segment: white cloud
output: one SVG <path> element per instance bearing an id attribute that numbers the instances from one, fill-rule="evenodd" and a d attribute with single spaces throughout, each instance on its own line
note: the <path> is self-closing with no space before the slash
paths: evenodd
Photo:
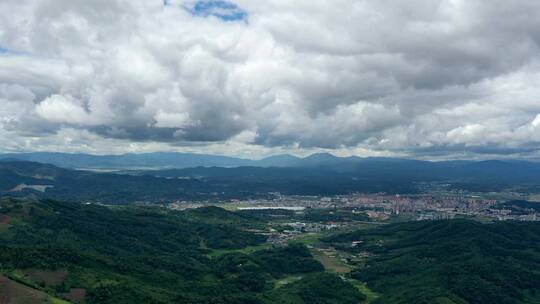
<path id="1" fill-rule="evenodd" d="M 539 113 L 531 123 L 532 127 L 535 128 L 540 128 L 540 115 Z"/>
<path id="2" fill-rule="evenodd" d="M 194 5 L 194 1 L 170 1 L 168 6 L 157 0 L 60 0 L 24 1 L 7 0 L 0 2 L 0 47 L 8 51 L 0 54 L 0 135 L 13 141 L 8 149 L 71 149 L 59 135 L 66 133 L 86 151 L 113 151 L 117 143 L 129 143 L 131 149 L 194 149 L 252 155 L 291 151 L 301 153 L 321 149 L 344 154 L 403 155 L 456 154 L 458 148 L 477 154 L 509 147 L 529 151 L 539 148 L 537 115 L 540 111 L 540 4 L 529 0 L 488 2 L 479 0 L 457 1 L 330 1 L 236 0 L 237 10 L 248 13 L 247 22 L 228 22 L 208 15 L 223 13 L 223 8 L 215 7 L 208 13 L 195 16 L 183 7 Z"/>
<path id="3" fill-rule="evenodd" d="M 465 126 L 459 127 L 451 130 L 447 133 L 447 137 L 451 142 L 459 144 L 482 144 L 485 138 L 486 127 L 480 124 L 470 124 Z"/>
<path id="4" fill-rule="evenodd" d="M 36 106 L 36 113 L 42 118 L 50 122 L 63 124 L 86 125 L 91 125 L 93 118 L 72 96 L 52 95 L 44 100 Z"/>
<path id="5" fill-rule="evenodd" d="M 173 128 L 182 129 L 192 124 L 189 118 L 189 114 L 185 113 L 166 113 L 160 110 L 155 116 L 154 118 L 156 121 L 155 126 L 159 128 Z"/>

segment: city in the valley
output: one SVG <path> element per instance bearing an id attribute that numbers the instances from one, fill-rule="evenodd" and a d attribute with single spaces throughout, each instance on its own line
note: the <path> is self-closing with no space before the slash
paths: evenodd
<path id="1" fill-rule="evenodd" d="M 277 209 L 290 210 L 301 214 L 307 209 L 338 210 L 343 210 L 353 213 L 366 213 L 372 221 L 385 221 L 390 219 L 415 220 L 433 220 L 463 218 L 476 218 L 488 221 L 505 220 L 532 221 L 540 220 L 540 207 L 532 203 L 528 203 L 522 195 L 516 193 L 467 195 L 451 193 L 438 194 L 400 195 L 389 195 L 384 193 L 370 194 L 363 194 L 357 193 L 345 195 L 329 196 L 290 196 L 273 193 L 274 199 L 233 200 L 216 205 L 233 210 L 268 210 Z M 169 203 L 168 207 L 172 209 L 181 209 L 197 208 L 202 206 L 215 205 L 201 202 L 193 203 L 185 201 Z"/>

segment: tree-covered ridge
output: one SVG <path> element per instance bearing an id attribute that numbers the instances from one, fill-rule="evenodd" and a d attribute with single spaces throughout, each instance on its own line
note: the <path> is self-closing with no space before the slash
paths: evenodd
<path id="1" fill-rule="evenodd" d="M 378 303 L 537 303 L 540 299 L 540 224 L 534 223 L 500 222 L 488 225 L 462 220 L 431 222 L 412 222 L 390 225 L 373 230 L 361 231 L 330 237 L 324 240 L 339 247 L 354 241 L 359 242 L 352 250 L 358 252 L 366 252 L 372 255 L 363 266 L 359 267 L 352 273 L 352 277 L 368 283 L 369 287 L 383 295 L 377 299 Z"/>
<path id="2" fill-rule="evenodd" d="M 322 267 L 302 244 L 289 247 L 264 249 L 247 255 L 236 250 L 265 243 L 266 236 L 250 232 L 264 224 L 255 219 L 214 207 L 178 212 L 173 212 L 156 208 L 124 207 L 109 208 L 97 205 L 85 205 L 46 200 L 37 202 L 9 200 L 0 200 L 0 273 L 15 281 L 58 298 L 74 299 L 73 294 L 83 294 L 84 303 L 269 303 L 270 296 L 275 297 L 283 292 L 288 299 L 292 291 L 274 287 L 275 281 L 288 275 L 305 275 L 323 271 Z M 301 297 L 289 303 L 304 303 Z M 343 281 L 342 287 L 347 290 L 351 286 Z M 356 290 L 353 295 L 360 297 L 360 293 Z M 224 253 L 213 256 L 215 251 Z M 313 281 L 310 275 L 305 280 Z"/>
<path id="3" fill-rule="evenodd" d="M 295 195 L 326 195 L 345 194 L 353 192 L 376 192 L 407 193 L 415 191 L 410 182 L 378 180 L 357 180 L 351 176 L 332 173 L 322 170 L 268 168 L 260 174 L 233 172 L 236 177 L 207 176 L 203 175 L 169 177 L 153 176 L 151 171 L 135 172 L 131 174 L 103 173 L 64 169 L 45 164 L 29 162 L 0 160 L 0 196 L 61 200 L 65 201 L 102 202 L 108 204 L 127 204 L 133 202 L 167 202 L 179 200 L 204 201 L 218 201 L 232 199 L 271 197 L 271 192 Z M 242 171 L 260 170 L 262 168 L 238 168 Z M 207 168 L 211 170 L 224 170 L 224 168 Z"/>

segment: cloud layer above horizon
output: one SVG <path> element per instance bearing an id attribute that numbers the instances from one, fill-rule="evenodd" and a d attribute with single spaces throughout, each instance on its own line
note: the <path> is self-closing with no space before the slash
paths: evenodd
<path id="1" fill-rule="evenodd" d="M 259 156 L 279 152 L 303 153 L 320 150 L 359 155 L 395 155 L 428 158 L 514 157 L 537 158 L 540 154 L 540 2 L 532 0 L 501 1 L 465 0 L 422 1 L 268 0 L 205 1 L 189 0 L 5 0 L 0 3 L 0 143 L 5 151 L 33 151 L 37 150 L 103 153 L 138 152 L 160 150 L 184 150 L 248 156 Z"/>

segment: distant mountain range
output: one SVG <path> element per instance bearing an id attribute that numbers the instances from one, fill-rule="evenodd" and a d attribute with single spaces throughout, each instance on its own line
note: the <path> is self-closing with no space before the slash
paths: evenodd
<path id="1" fill-rule="evenodd" d="M 540 185 L 540 163 L 517 161 L 482 161 L 478 162 L 462 161 L 433 162 L 412 160 L 376 158 L 337 158 L 323 162 L 311 162 L 312 158 L 305 158 L 300 160 L 297 166 L 285 167 L 239 167 L 233 168 L 211 167 L 200 167 L 176 169 L 141 171 L 126 171 L 126 173 L 143 174 L 169 178 L 178 177 L 230 179 L 230 180 L 247 179 L 269 180 L 297 178 L 313 179 L 318 178 L 335 178 L 352 179 L 365 182 L 384 181 L 403 182 L 447 182 L 455 184 L 478 184 L 489 185 L 495 188 L 499 185 Z"/>
<path id="2" fill-rule="evenodd" d="M 106 155 L 73 154 L 67 153 L 44 152 L 37 152 L 33 153 L 16 153 L 0 154 L 0 159 L 6 159 L 39 162 L 46 163 L 65 168 L 90 169 L 110 169 L 114 170 L 123 169 L 150 169 L 204 167 L 236 167 L 245 166 L 268 167 L 278 167 L 301 166 L 305 164 L 313 163 L 318 157 L 325 158 L 340 159 L 330 154 L 318 154 L 305 158 L 300 158 L 290 155 L 279 155 L 273 156 L 259 160 L 255 160 L 217 155 L 187 153 L 165 152 L 146 153 L 138 154 Z"/>
<path id="3" fill-rule="evenodd" d="M 236 167 L 241 166 L 253 165 L 255 161 L 245 159 L 223 156 L 186 153 L 174 153 L 162 152 L 138 154 L 108 155 L 100 155 L 78 154 L 47 152 L 38 152 L 34 153 L 20 153 L 0 154 L 0 159 L 7 159 L 37 162 L 51 164 L 65 168 L 88 169 L 109 169 L 113 170 L 124 169 L 147 169 L 170 168 L 182 168 L 202 166 Z"/>
<path id="4" fill-rule="evenodd" d="M 246 166 L 257 167 L 299 167 L 342 166 L 346 168 L 351 164 L 359 163 L 377 158 L 343 157 L 338 157 L 328 153 L 319 153 L 302 158 L 287 154 L 276 155 L 258 160 L 216 155 L 188 153 L 164 152 L 145 153 L 139 154 L 105 155 L 75 154 L 50 152 L 37 152 L 33 153 L 16 153 L 0 154 L 0 159 L 28 161 L 52 164 L 59 167 L 81 169 L 114 170 L 137 169 L 163 169 L 205 167 L 220 167 L 229 168 Z"/>
<path id="5" fill-rule="evenodd" d="M 12 160 L 27 161 L 51 164 L 63 168 L 109 170 L 144 169 L 172 169 L 202 167 L 217 167 L 230 168 L 247 166 L 256 167 L 326 167 L 341 171 L 347 171 L 358 164 L 395 164 L 416 166 L 420 164 L 428 164 L 432 162 L 405 159 L 389 158 L 338 157 L 328 153 L 318 153 L 302 158 L 287 154 L 276 155 L 258 160 L 216 155 L 168 152 L 160 152 L 136 154 L 108 155 L 75 154 L 67 153 L 44 152 L 36 152 L 32 153 L 14 153 L 0 154 L 0 160 Z M 472 163 L 468 161 L 460 161 L 456 162 L 443 162 L 447 164 L 457 164 Z"/>
<path id="6" fill-rule="evenodd" d="M 76 154 L 49 152 L 36 152 L 34 153 L 16 153 L 0 154 L 0 159 L 28 161 L 52 164 L 58 167 L 80 169 L 113 170 L 140 169 L 171 169 L 201 167 L 217 167 L 230 168 L 247 166 L 256 167 L 330 167 L 341 170 L 349 170 L 350 166 L 370 162 L 388 162 L 417 164 L 421 161 L 403 159 L 383 158 L 338 157 L 328 153 L 318 153 L 302 158 L 287 154 L 276 155 L 258 160 L 216 155 L 188 153 L 164 152 L 145 153 L 139 154 L 105 155 Z"/>
<path id="7" fill-rule="evenodd" d="M 250 175 L 259 177 L 280 175 L 287 176 L 328 174 L 328 172 L 364 179 L 379 180 L 394 180 L 401 179 L 419 181 L 447 180 L 468 182 L 531 183 L 540 182 L 540 163 L 534 162 L 507 160 L 509 161 L 492 160 L 484 161 L 448 161 L 434 162 L 409 159 L 370 157 L 366 158 L 356 157 L 338 157 L 328 153 L 315 154 L 302 158 L 286 154 L 273 156 L 258 160 L 254 160 L 224 156 L 203 154 L 162 152 L 139 154 L 107 155 L 100 156 L 96 155 L 39 152 L 35 153 L 22 153 L 0 154 L 0 160 L 12 160 L 38 162 L 71 169 L 106 170 L 119 170 L 124 172 L 153 170 L 145 173 L 158 176 L 177 177 L 186 175 L 205 176 L 214 174 L 232 176 Z M 260 170 L 255 168 L 288 168 L 300 170 Z M 215 167 L 230 169 L 211 169 Z M 312 169 L 307 171 L 301 169 Z"/>

